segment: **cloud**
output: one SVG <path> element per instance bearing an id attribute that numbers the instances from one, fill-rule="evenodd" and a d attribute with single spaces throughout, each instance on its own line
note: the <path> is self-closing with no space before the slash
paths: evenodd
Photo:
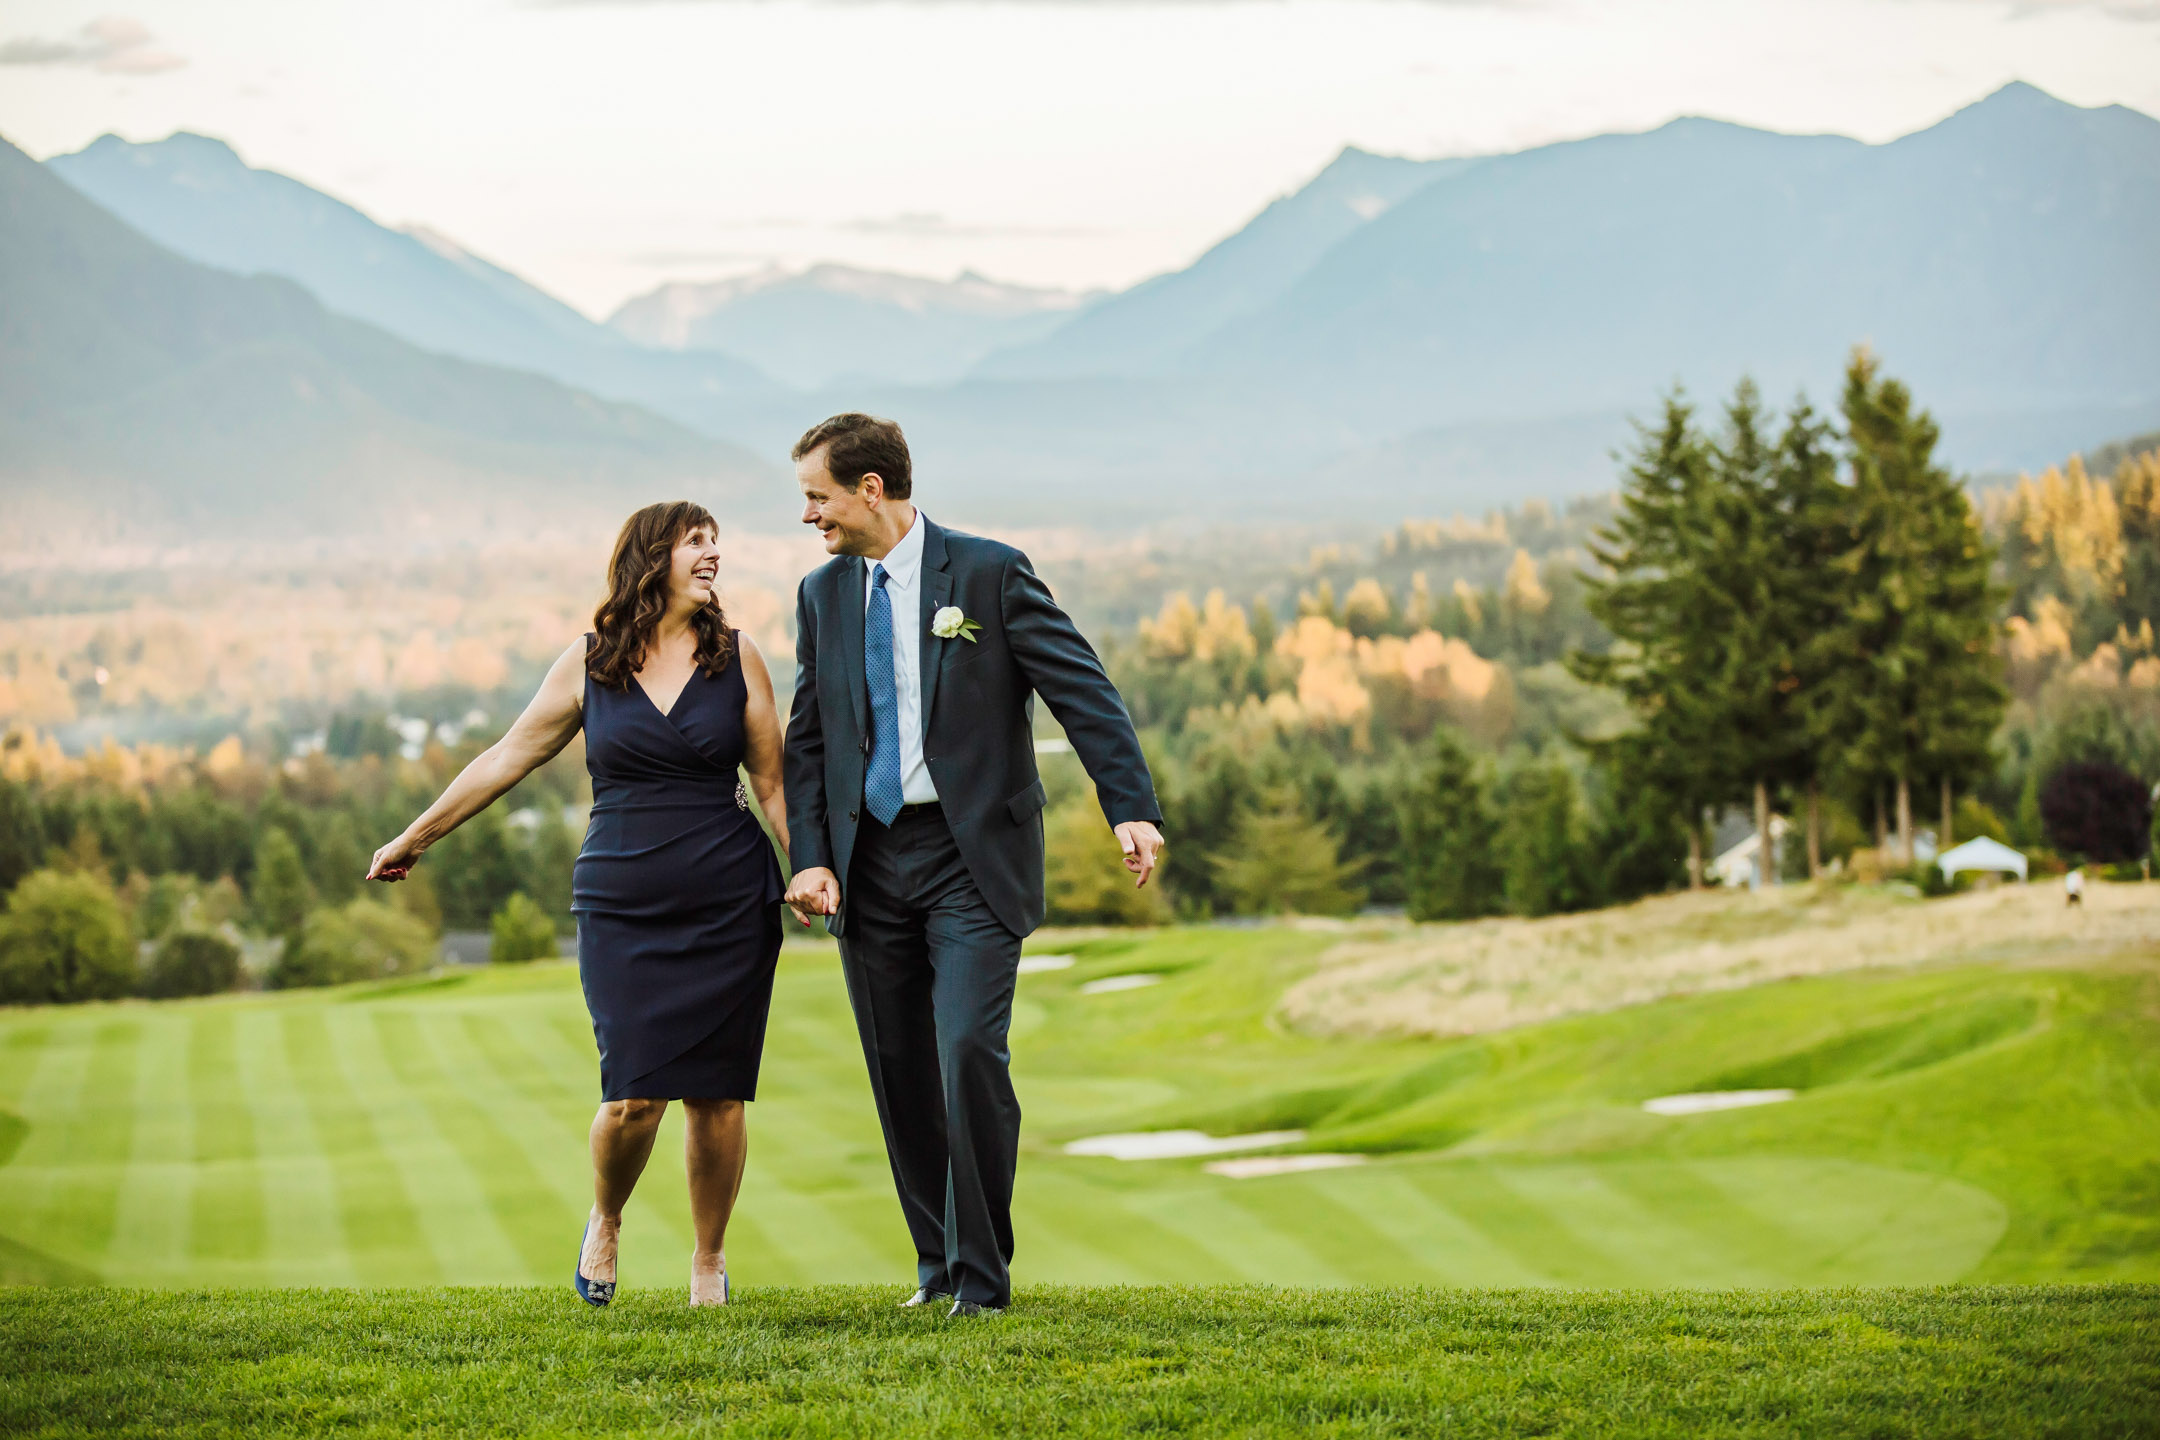
<path id="1" fill-rule="evenodd" d="M 144 75 L 175 69 L 187 64 L 185 58 L 157 47 L 149 30 L 139 21 L 129 17 L 107 16 L 85 25 L 70 38 L 52 39 L 20 37 L 0 43 L 0 65 L 27 66 L 79 66 L 110 74 Z"/>

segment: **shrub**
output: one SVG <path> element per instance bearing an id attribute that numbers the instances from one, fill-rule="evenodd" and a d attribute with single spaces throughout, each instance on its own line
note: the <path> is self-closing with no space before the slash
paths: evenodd
<path id="1" fill-rule="evenodd" d="M 1118 845 L 1091 791 L 1084 791 L 1049 811 L 1045 821 L 1047 916 L 1053 924 L 1144 925 L 1166 923 L 1171 917 L 1159 870 L 1145 889 L 1135 889 L 1133 875 L 1124 868 Z"/>
<path id="2" fill-rule="evenodd" d="M 1340 841 L 1328 827 L 1301 814 L 1290 796 L 1272 795 L 1263 798 L 1262 807 L 1243 815 L 1224 853 L 1209 858 L 1238 914 L 1350 915 L 1364 905 L 1365 893 L 1355 885 L 1359 867 L 1342 859 Z"/>
<path id="3" fill-rule="evenodd" d="M 318 910 L 308 917 L 297 943 L 290 942 L 266 979 L 269 986 L 276 989 L 332 985 L 424 970 L 433 960 L 437 946 L 425 927 L 409 915 L 364 897 L 334 909 Z"/>
<path id="4" fill-rule="evenodd" d="M 221 993 L 235 988 L 241 975 L 241 954 L 238 946 L 221 934 L 204 930 L 180 929 L 169 934 L 156 949 L 142 985 L 142 994 L 152 998 L 173 998 Z"/>
<path id="5" fill-rule="evenodd" d="M 1955 828 L 1951 843 L 1959 843 L 1982 837 L 1989 838 L 2005 844 L 2013 843 L 2010 828 L 1993 809 L 1975 797 L 1965 796 L 1958 801 L 1954 815 Z"/>
<path id="6" fill-rule="evenodd" d="M 556 926 L 551 916 L 523 892 L 514 892 L 491 917 L 490 961 L 497 964 L 522 963 L 555 957 L 559 953 Z"/>
<path id="7" fill-rule="evenodd" d="M 110 885 L 92 874 L 40 870 L 27 875 L 10 895 L 4 916 L 0 916 L 0 1000 L 19 1003 L 67 1003 L 120 997 L 128 992 L 135 980 L 135 948 L 128 925 Z"/>

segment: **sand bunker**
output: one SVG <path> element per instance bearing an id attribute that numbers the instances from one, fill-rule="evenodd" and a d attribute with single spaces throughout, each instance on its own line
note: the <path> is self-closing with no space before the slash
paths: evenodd
<path id="1" fill-rule="evenodd" d="M 1234 1179 L 1249 1179 L 1275 1175 L 1342 1168 L 1366 1163 L 1367 1157 L 1360 1154 L 1334 1153 L 1309 1154 L 1273 1157 L 1253 1157 L 1209 1163 L 1202 1167 L 1206 1172 Z"/>
<path id="2" fill-rule="evenodd" d="M 1148 987 L 1160 983 L 1164 977 L 1159 974 L 1126 974 L 1106 977 L 1085 983 L 1079 987 L 1080 993 L 1088 995 L 1114 993 Z"/>
<path id="3" fill-rule="evenodd" d="M 1303 1130 L 1286 1130 L 1216 1138 L 1197 1130 L 1172 1130 L 1168 1131 L 1116 1133 L 1090 1137 L 1068 1143 L 1063 1149 L 1067 1155 L 1108 1157 L 1129 1161 L 1151 1159 L 1182 1158 L 1291 1144 L 1305 1138 Z"/>
<path id="4" fill-rule="evenodd" d="M 1643 1101 L 1641 1107 L 1646 1112 L 1662 1115 L 1685 1115 L 1779 1103 L 1796 1099 L 1798 1091 L 1787 1088 L 1684 1093 L 1658 1097 Z"/>

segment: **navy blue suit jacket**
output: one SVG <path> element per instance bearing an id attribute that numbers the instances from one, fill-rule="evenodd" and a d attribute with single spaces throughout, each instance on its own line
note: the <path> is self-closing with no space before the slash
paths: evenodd
<path id="1" fill-rule="evenodd" d="M 1153 784 L 1129 715 L 1092 648 L 1056 603 L 1022 552 L 1000 542 L 947 530 L 918 515 L 925 528 L 919 624 L 925 761 L 955 839 L 981 894 L 1001 923 L 1022 936 L 1039 926 L 1044 914 L 1043 788 L 1035 761 L 1031 695 L 1042 696 L 1095 783 L 1107 822 L 1161 821 Z M 864 654 L 864 560 L 843 555 L 805 577 L 798 590 L 796 691 L 787 730 L 784 762 L 793 866 L 831 868 L 840 879 L 842 908 L 827 924 L 834 934 L 845 933 L 849 864 L 861 819 L 869 731 Z M 934 613 L 953 605 L 982 627 L 973 642 L 931 634 Z"/>

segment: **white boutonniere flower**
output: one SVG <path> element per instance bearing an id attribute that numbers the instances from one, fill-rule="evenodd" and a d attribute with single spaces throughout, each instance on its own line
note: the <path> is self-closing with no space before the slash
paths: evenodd
<path id="1" fill-rule="evenodd" d="M 975 644 L 980 624 L 966 617 L 959 607 L 947 606 L 935 611 L 930 628 L 934 636 L 944 639 L 961 638 Z"/>

